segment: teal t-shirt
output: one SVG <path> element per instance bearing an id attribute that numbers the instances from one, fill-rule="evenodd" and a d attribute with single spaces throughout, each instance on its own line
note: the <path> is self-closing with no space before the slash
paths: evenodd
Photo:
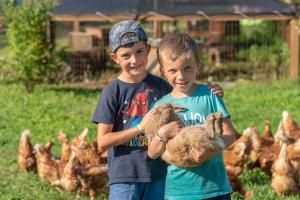
<path id="1" fill-rule="evenodd" d="M 185 200 L 187 199 L 192 200 L 210 198 L 226 194 L 232 192 L 232 190 L 227 176 L 222 153 L 220 153 L 213 158 L 208 160 L 198 167 L 190 168 L 180 168 L 173 165 L 169 165 L 166 180 L 165 199 L 176 200 Z M 223 115 L 223 117 L 229 117 L 230 115 L 225 106 L 222 98 L 214 94 L 205 84 L 199 84 L 198 86 L 191 96 L 180 98 L 175 98 L 168 94 L 161 98 L 157 103 L 169 102 L 186 108 L 187 110 L 178 113 L 186 124 L 187 125 L 201 124 L 205 123 L 205 120 L 209 113 L 220 111 Z"/>

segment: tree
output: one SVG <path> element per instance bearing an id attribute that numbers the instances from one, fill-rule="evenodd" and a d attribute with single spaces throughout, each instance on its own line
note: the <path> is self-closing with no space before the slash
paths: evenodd
<path id="1" fill-rule="evenodd" d="M 25 0 L 20 4 L 10 0 L 5 3 L 3 7 L 4 18 L 6 23 L 9 49 L 11 56 L 9 63 L 14 69 L 17 80 L 23 83 L 27 92 L 32 92 L 36 83 L 39 83 L 47 80 L 47 75 L 56 68 L 55 60 L 52 57 L 52 47 L 47 35 L 48 31 L 48 26 L 50 18 L 49 13 L 53 8 L 52 0 Z"/>

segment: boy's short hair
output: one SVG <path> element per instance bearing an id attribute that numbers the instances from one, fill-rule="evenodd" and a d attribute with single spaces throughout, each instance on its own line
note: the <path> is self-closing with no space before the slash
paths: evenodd
<path id="1" fill-rule="evenodd" d="M 189 53 L 195 60 L 195 61 L 199 67 L 201 65 L 200 60 L 198 46 L 194 39 L 193 39 L 186 33 L 172 33 L 161 40 L 159 47 L 157 50 L 157 56 L 160 66 L 162 66 L 162 59 L 170 59 L 174 61 L 180 57 L 183 53 Z"/>
<path id="2" fill-rule="evenodd" d="M 112 27 L 109 33 L 109 44 L 112 51 L 113 52 L 114 52 L 121 46 L 123 46 L 140 41 L 148 42 L 148 38 L 147 35 L 141 25 L 137 22 L 133 20 L 126 20 L 124 21 L 119 22 Z"/>

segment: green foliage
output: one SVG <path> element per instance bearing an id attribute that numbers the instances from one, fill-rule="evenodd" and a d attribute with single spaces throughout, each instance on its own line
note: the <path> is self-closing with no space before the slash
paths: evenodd
<path id="1" fill-rule="evenodd" d="M 247 184 L 247 186 L 250 186 L 260 184 L 258 185 L 270 184 L 271 182 L 271 177 L 270 177 L 264 173 L 261 169 L 257 168 L 255 168 L 251 171 L 246 169 L 240 177 L 241 181 Z"/>
<path id="2" fill-rule="evenodd" d="M 34 0 L 32 1 L 23 1 L 23 5 L 17 5 L 11 1 L 5 4 L 3 9 L 6 23 L 10 55 L 8 64 L 14 69 L 16 78 L 23 83 L 27 91 L 33 91 L 35 83 L 42 82 L 47 79 L 47 75 L 55 69 L 57 65 L 52 57 L 51 52 L 52 48 L 50 42 L 47 37 L 47 34 L 49 17 L 48 13 L 53 9 L 52 0 Z"/>
<path id="3" fill-rule="evenodd" d="M 255 73 L 258 74 L 263 72 L 268 74 L 273 73 L 278 77 L 283 74 L 284 75 L 288 72 L 284 71 L 289 63 L 289 51 L 288 47 L 286 43 L 282 37 L 282 24 L 271 21 L 261 20 L 255 20 L 240 20 L 240 34 L 236 36 L 230 36 L 224 39 L 233 43 L 237 46 L 240 46 L 238 51 L 236 53 L 236 57 L 240 60 L 249 61 L 254 69 Z"/>
<path id="4" fill-rule="evenodd" d="M 287 44 L 281 39 L 278 39 L 274 41 L 273 45 L 260 45 L 254 44 L 250 46 L 250 48 L 244 50 L 240 50 L 237 55 L 239 59 L 247 59 L 252 65 L 256 70 L 258 72 L 260 71 L 258 70 L 264 71 L 271 72 L 278 69 L 278 73 L 283 71 L 283 70 L 285 66 L 285 69 L 289 62 L 289 52 Z"/>

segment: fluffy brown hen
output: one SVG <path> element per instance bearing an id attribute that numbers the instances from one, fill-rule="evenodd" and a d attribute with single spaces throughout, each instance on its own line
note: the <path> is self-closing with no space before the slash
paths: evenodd
<path id="1" fill-rule="evenodd" d="M 108 192 L 107 182 L 108 182 L 107 166 L 102 164 L 106 163 L 105 157 L 102 155 L 106 153 L 99 154 L 96 142 L 88 143 L 86 139 L 88 132 L 86 128 L 80 135 L 72 139 L 71 144 L 71 150 L 75 155 L 75 156 L 79 161 L 82 167 L 79 173 L 78 172 L 78 177 L 84 189 L 88 191 L 91 199 L 94 199 L 97 194 L 102 191 Z"/>
<path id="2" fill-rule="evenodd" d="M 259 156 L 260 151 L 263 145 L 263 141 L 259 134 L 258 130 L 254 125 L 251 129 L 251 140 L 252 148 L 250 154 L 250 155 L 252 162 L 256 162 Z"/>
<path id="3" fill-rule="evenodd" d="M 98 153 L 97 148 L 93 147 L 87 140 L 86 138 L 88 133 L 88 129 L 84 129 L 84 131 L 78 136 L 72 139 L 71 144 L 71 151 L 75 154 L 76 158 L 80 161 L 81 166 L 95 165 L 104 163 L 101 157 Z"/>
<path id="4" fill-rule="evenodd" d="M 288 140 L 288 139 L 283 129 L 282 122 L 280 121 L 275 135 L 274 142 L 271 146 L 268 146 L 261 149 L 258 160 L 259 166 L 265 173 L 271 176 L 271 168 L 275 159 L 278 157 L 281 147 L 282 142 L 287 142 Z"/>
<path id="5" fill-rule="evenodd" d="M 35 156 L 33 152 L 33 148 L 31 143 L 30 140 L 30 132 L 29 130 L 25 130 L 21 135 L 19 140 L 18 153 L 18 163 L 20 168 L 24 171 L 36 170 L 36 161 Z"/>
<path id="6" fill-rule="evenodd" d="M 60 181 L 59 168 L 57 160 L 53 159 L 49 151 L 46 147 L 39 144 L 36 144 L 34 148 L 36 152 L 36 156 L 37 170 L 38 176 L 52 185 L 56 186 L 60 186 Z"/>
<path id="7" fill-rule="evenodd" d="M 293 139 L 296 140 L 300 139 L 300 128 L 296 122 L 289 114 L 287 111 L 284 111 L 282 114 L 282 124 L 285 132 L 288 137 Z"/>
<path id="8" fill-rule="evenodd" d="M 299 138 L 296 142 L 288 145 L 288 157 L 290 160 L 295 169 L 300 172 L 300 140 Z"/>
<path id="9" fill-rule="evenodd" d="M 238 176 L 242 173 L 244 166 L 244 165 L 247 161 L 248 160 L 251 148 L 251 128 L 247 128 L 243 133 L 232 145 L 225 150 L 224 151 L 224 161 L 227 172 L 233 191 L 238 192 L 246 196 L 246 192 L 241 181 L 239 180 Z"/>
<path id="10" fill-rule="evenodd" d="M 251 148 L 251 128 L 249 128 L 245 130 L 240 138 L 235 141 L 232 145 L 225 150 L 224 151 L 224 161 L 226 165 L 233 166 L 237 166 L 241 168 L 243 168 L 243 166 L 248 159 Z M 241 173 L 236 173 L 234 174 L 238 175 Z"/>
<path id="11" fill-rule="evenodd" d="M 69 143 L 68 144 L 68 139 L 66 135 L 66 134 L 61 131 L 58 134 L 58 138 L 61 142 L 62 146 L 61 147 L 61 156 L 60 160 L 63 161 L 68 162 L 69 159 L 71 154 L 71 147 Z"/>
<path id="12" fill-rule="evenodd" d="M 293 166 L 288 158 L 287 148 L 288 144 L 284 142 L 281 147 L 280 152 L 278 156 L 274 162 L 272 166 L 272 187 L 279 196 L 286 194 L 294 193 L 298 193 L 300 192 L 299 185 L 299 179 L 298 174 L 296 170 Z"/>
<path id="13" fill-rule="evenodd" d="M 254 125 L 251 131 L 251 142 L 252 146 L 250 155 L 251 161 L 252 162 L 248 163 L 248 168 L 251 169 L 258 167 L 264 168 L 266 164 L 269 166 L 267 166 L 268 172 L 266 173 L 270 174 L 270 169 L 271 165 L 270 165 L 265 162 L 271 157 L 272 163 L 277 153 L 277 148 L 278 150 L 277 144 L 274 144 L 274 141 L 273 136 L 271 130 L 271 125 L 269 121 L 265 121 L 264 126 L 264 132 L 262 136 L 261 137 L 258 131 L 258 130 Z M 273 155 L 272 153 L 275 149 L 276 153 L 276 154 Z M 270 148 L 271 153 L 269 154 L 267 153 Z M 265 158 L 267 157 L 268 159 Z"/>
<path id="14" fill-rule="evenodd" d="M 263 142 L 263 146 L 270 146 L 274 143 L 274 139 L 273 134 L 271 128 L 271 123 L 269 121 L 265 121 L 264 124 L 264 132 L 262 138 Z"/>
<path id="15" fill-rule="evenodd" d="M 67 191 L 71 192 L 75 191 L 79 191 L 80 187 L 80 183 L 76 170 L 81 167 L 79 163 L 79 162 L 75 156 L 75 154 L 71 154 L 71 155 L 66 164 L 65 161 L 61 161 L 60 166 L 60 178 L 61 186 Z"/>
<path id="16" fill-rule="evenodd" d="M 101 164 L 101 165 L 86 167 L 82 167 L 80 171 L 78 173 L 78 177 L 83 188 L 82 189 L 88 192 L 91 200 L 95 199 L 96 195 L 100 193 L 104 193 L 108 194 L 108 168 L 106 164 Z"/>
<path id="17" fill-rule="evenodd" d="M 205 125 L 197 125 L 187 126 L 183 128 L 177 133 L 175 137 L 171 139 L 167 142 L 165 150 L 161 156 L 161 158 L 167 162 L 175 165 L 181 167 L 191 167 L 198 166 L 206 160 L 214 156 L 222 150 L 221 145 L 224 149 L 224 143 L 220 137 L 223 132 L 222 127 L 222 113 L 212 113 L 207 117 Z M 156 106 L 156 112 L 152 114 L 144 128 L 145 128 L 145 134 L 149 142 L 156 134 L 158 129 L 164 125 L 175 120 L 183 124 L 183 123 L 177 115 L 175 111 L 175 106 L 168 103 L 164 103 Z"/>

